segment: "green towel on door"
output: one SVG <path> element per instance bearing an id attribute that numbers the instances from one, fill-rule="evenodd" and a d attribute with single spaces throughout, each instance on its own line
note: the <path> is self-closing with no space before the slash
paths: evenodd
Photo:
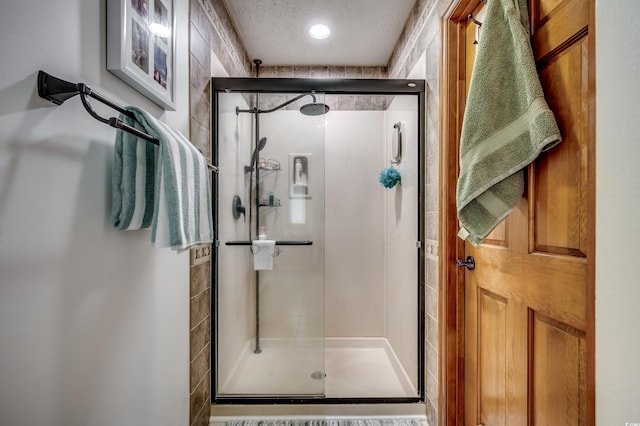
<path id="1" fill-rule="evenodd" d="M 458 235 L 476 245 L 480 244 L 487 236 L 516 206 L 524 191 L 524 168 L 534 160 L 540 153 L 553 147 L 562 141 L 554 115 L 546 103 L 535 65 L 528 30 L 528 14 L 525 0 L 489 0 L 481 32 L 476 59 L 472 75 L 463 123 L 460 150 L 460 172 L 457 188 L 457 209 L 461 228 Z"/>

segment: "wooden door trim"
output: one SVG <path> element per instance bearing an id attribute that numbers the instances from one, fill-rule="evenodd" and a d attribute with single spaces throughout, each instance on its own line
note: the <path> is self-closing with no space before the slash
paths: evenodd
<path id="1" fill-rule="evenodd" d="M 459 167 L 458 161 L 459 141 L 465 104 L 465 81 L 464 32 L 468 14 L 479 4 L 479 0 L 452 0 L 442 16 L 442 63 L 440 75 L 440 146 L 439 259 L 439 378 L 438 420 L 441 426 L 453 426 L 462 425 L 464 420 L 464 274 L 455 265 L 455 260 L 462 257 L 465 244 L 457 237 L 458 227 L 456 204 L 456 186 Z M 595 205 L 596 199 L 595 176 L 595 31 L 595 0 L 589 0 L 589 62 L 588 66 L 589 106 L 588 165 L 587 286 L 586 339 L 587 358 L 586 370 L 587 426 L 595 426 L 595 243 Z"/>
<path id="2" fill-rule="evenodd" d="M 462 424 L 464 412 L 464 276 L 455 265 L 456 259 L 460 258 L 459 253 L 464 253 L 464 242 L 457 237 L 458 225 L 456 205 L 456 185 L 459 168 L 458 155 L 459 138 L 465 104 L 465 62 L 464 49 L 466 16 L 478 5 L 478 0 L 453 0 L 445 12 L 442 21 L 442 58 L 440 94 L 440 196 L 439 215 L 440 219 L 439 234 L 439 337 L 440 347 L 438 419 L 440 425 L 452 426 Z"/>
<path id="3" fill-rule="evenodd" d="M 595 0 L 589 0 L 589 36 L 588 53 L 589 57 L 587 82 L 588 86 L 588 118 L 589 122 L 587 148 L 589 152 L 587 166 L 588 179 L 587 188 L 588 209 L 587 244 L 587 293 L 586 331 L 586 400 L 587 404 L 586 411 L 587 426 L 596 426 L 596 371 L 595 367 L 596 363 L 595 357 L 596 353 L 595 315 L 596 309 L 596 283 L 595 279 L 596 259 L 596 162 L 595 154 L 596 150 L 596 52 L 595 33 L 596 29 L 595 22 Z"/>

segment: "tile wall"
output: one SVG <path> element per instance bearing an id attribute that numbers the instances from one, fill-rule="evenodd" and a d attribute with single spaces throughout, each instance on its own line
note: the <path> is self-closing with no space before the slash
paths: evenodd
<path id="1" fill-rule="evenodd" d="M 220 58 L 231 76 L 246 76 L 251 67 L 247 57 L 221 0 L 190 0 L 190 139 L 211 161 L 211 106 L 210 79 L 213 73 L 211 63 L 213 53 Z M 204 426 L 209 424 L 211 392 L 211 311 L 211 246 L 192 250 L 190 272 L 190 399 L 190 425 Z"/>
<path id="2" fill-rule="evenodd" d="M 388 78 L 405 78 L 413 68 L 423 52 L 426 52 L 426 81 L 427 85 L 426 102 L 426 154 L 427 179 L 426 186 L 426 370 L 427 416 L 430 425 L 438 425 L 438 361 L 439 353 L 438 330 L 438 298 L 439 294 L 438 271 L 438 243 L 439 161 L 439 98 L 441 58 L 441 18 L 450 0 L 418 0 L 397 44 L 387 67 Z"/>
<path id="3" fill-rule="evenodd" d="M 426 344 L 427 352 L 426 367 L 427 414 L 430 425 L 438 425 L 438 415 L 438 271 L 439 113 L 439 77 L 441 58 L 441 17 L 450 0 L 418 0 L 386 67 L 323 66 L 319 67 L 280 66 L 260 67 L 260 77 L 377 78 L 406 78 L 422 54 L 426 51 L 427 109 L 427 128 L 426 241 Z M 191 141 L 210 157 L 211 124 L 210 85 L 212 53 L 216 56 L 230 76 L 238 77 L 255 75 L 250 58 L 248 58 L 226 10 L 222 0 L 191 0 L 190 54 L 190 111 Z M 210 248 L 192 252 L 191 275 L 191 425 L 206 425 L 209 418 L 211 346 L 210 338 L 211 316 Z M 326 101 L 333 110 L 385 109 L 390 101 L 381 97 L 358 97 L 328 96 Z"/>

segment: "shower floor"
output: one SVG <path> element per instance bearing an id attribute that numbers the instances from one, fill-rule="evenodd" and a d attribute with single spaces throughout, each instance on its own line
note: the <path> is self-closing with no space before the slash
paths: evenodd
<path id="1" fill-rule="evenodd" d="M 253 342 L 248 343 L 229 378 L 219 389 L 219 394 L 227 396 L 263 396 L 280 395 L 313 396 L 324 395 L 329 398 L 398 397 L 417 397 L 417 390 L 400 363 L 386 339 L 382 338 L 325 338 L 324 356 L 319 342 L 312 340 L 302 344 L 291 339 L 261 339 L 262 354 L 253 353 Z M 324 383 L 321 379 L 321 370 L 325 372 Z"/>

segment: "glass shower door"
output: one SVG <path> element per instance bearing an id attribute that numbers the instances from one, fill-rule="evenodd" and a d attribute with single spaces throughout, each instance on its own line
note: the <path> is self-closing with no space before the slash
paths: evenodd
<path id="1" fill-rule="evenodd" d="M 218 132 L 215 149 L 220 169 L 217 179 L 216 224 L 218 245 L 214 303 L 214 336 L 215 394 L 216 398 L 290 396 L 324 396 L 324 116 L 301 113 L 300 107 L 312 101 L 312 95 L 220 93 L 217 107 Z M 266 243 L 268 259 L 266 269 L 255 262 L 259 253 L 256 240 Z M 314 94 L 317 104 L 322 102 L 322 94 Z"/>

